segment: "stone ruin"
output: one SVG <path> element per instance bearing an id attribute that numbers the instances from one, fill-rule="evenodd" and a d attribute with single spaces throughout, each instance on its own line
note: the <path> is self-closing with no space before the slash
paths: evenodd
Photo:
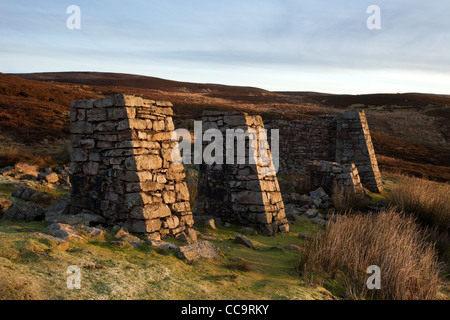
<path id="1" fill-rule="evenodd" d="M 151 238 L 158 239 L 167 235 L 177 236 L 189 232 L 194 223 L 190 208 L 188 188 L 184 180 L 183 166 L 172 161 L 172 149 L 178 145 L 172 139 L 173 125 L 171 104 L 166 102 L 147 100 L 133 96 L 117 95 L 97 100 L 73 101 L 70 115 L 71 125 L 71 162 L 72 177 L 71 213 L 78 214 L 83 213 L 101 215 L 109 225 L 122 225 L 132 232 L 146 234 Z"/>
<path id="2" fill-rule="evenodd" d="M 290 121 L 280 120 L 270 120 L 265 122 L 265 128 L 270 129 L 280 129 L 279 136 L 280 172 L 286 174 L 294 172 L 306 177 L 306 187 L 311 190 L 319 186 L 325 186 L 331 192 L 331 181 L 336 180 L 332 177 L 338 177 L 338 181 L 333 181 L 340 185 L 345 184 L 349 186 L 351 190 L 360 190 L 359 179 L 363 186 L 373 192 L 382 192 L 383 186 L 367 121 L 364 111 L 347 111 L 341 115 L 325 115 L 309 120 L 294 120 Z M 355 180 L 349 176 L 360 176 Z M 314 161 L 320 161 L 320 164 L 314 163 Z M 343 176 L 350 174 L 347 178 Z"/>
<path id="3" fill-rule="evenodd" d="M 189 191 L 186 184 L 183 164 L 174 163 L 171 150 L 178 147 L 178 142 L 171 141 L 174 129 L 172 103 L 148 100 L 132 96 L 118 95 L 97 100 L 73 101 L 70 115 L 71 125 L 71 214 L 94 214 L 103 217 L 110 226 L 118 225 L 126 227 L 130 232 L 141 233 L 155 239 L 170 235 L 175 237 L 193 232 L 194 221 L 190 206 Z M 237 112 L 205 111 L 203 118 L 203 133 L 214 127 L 224 133 L 229 129 L 257 132 L 264 129 L 279 129 L 279 150 L 272 150 L 279 158 L 281 172 L 299 172 L 305 176 L 310 190 L 320 187 L 330 190 L 333 185 L 357 193 L 364 192 L 364 187 L 377 193 L 383 188 L 367 122 L 364 112 L 347 112 L 342 115 L 320 116 L 316 119 L 287 121 L 271 120 L 264 123 L 260 117 Z M 245 150 L 254 143 L 259 149 L 263 144 L 267 151 L 265 162 L 250 163 L 250 153 L 246 153 L 244 163 L 237 162 L 229 163 L 200 165 L 197 203 L 203 214 L 219 217 L 226 221 L 255 227 L 267 235 L 273 235 L 279 232 L 289 232 L 289 226 L 286 216 L 270 148 L 270 134 L 267 138 L 256 135 L 254 140 L 244 139 Z M 241 145 L 233 139 L 235 153 Z M 203 142 L 203 149 L 207 148 L 207 142 Z"/>
<path id="4" fill-rule="evenodd" d="M 259 135 L 258 132 L 263 133 L 264 125 L 261 116 L 250 116 L 244 113 L 233 113 L 210 111 L 205 111 L 203 115 L 202 127 L 203 133 L 212 128 L 220 130 L 227 139 L 223 141 L 225 151 L 226 144 L 230 142 L 226 131 L 230 129 L 239 130 L 250 134 L 255 133 L 252 137 L 248 136 L 241 139 L 233 135 L 231 140 L 234 156 L 231 162 L 226 161 L 224 151 L 222 164 L 204 164 L 200 165 L 197 203 L 199 208 L 205 214 L 219 217 L 226 221 L 244 225 L 257 227 L 263 234 L 273 235 L 279 232 L 289 232 L 289 225 L 285 214 L 283 202 L 267 139 L 264 134 Z M 256 159 L 251 165 L 250 143 L 261 156 L 261 159 Z M 244 148 L 246 158 L 238 159 L 238 148 Z M 268 153 L 258 152 L 260 144 Z M 209 144 L 204 141 L 204 148 Z"/>

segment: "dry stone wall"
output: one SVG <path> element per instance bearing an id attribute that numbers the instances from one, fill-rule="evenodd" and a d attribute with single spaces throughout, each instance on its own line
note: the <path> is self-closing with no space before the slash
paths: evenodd
<path id="1" fill-rule="evenodd" d="M 200 165 L 198 197 L 197 201 L 204 214 L 216 216 L 226 221 L 255 227 L 267 235 L 273 235 L 279 232 L 289 232 L 289 225 L 285 215 L 284 206 L 278 182 L 271 158 L 270 150 L 267 139 L 263 134 L 252 139 L 246 139 L 245 149 L 249 150 L 250 144 L 257 148 L 262 141 L 268 153 L 266 154 L 269 159 L 263 159 L 263 161 L 255 161 L 255 164 L 250 164 L 250 152 L 245 152 L 245 164 L 237 164 L 238 139 L 232 141 L 236 156 L 232 164 L 227 163 L 226 159 L 222 160 L 223 164 L 204 164 Z M 225 138 L 227 129 L 259 132 L 265 128 L 261 116 L 251 116 L 241 113 L 232 113 L 209 111 L 205 111 L 203 118 L 203 133 L 210 129 L 219 129 Z M 224 139 L 224 158 L 226 155 L 226 139 Z M 205 149 L 209 142 L 204 142 Z"/>
<path id="2" fill-rule="evenodd" d="M 158 239 L 167 235 L 178 236 L 188 231 L 194 223 L 189 203 L 189 191 L 184 180 L 183 166 L 172 161 L 172 149 L 178 145 L 171 140 L 174 127 L 172 119 L 173 111 L 169 102 L 154 101 L 132 96 L 117 95 L 97 100 L 73 101 L 70 115 L 71 125 L 71 180 L 72 186 L 71 213 L 78 214 L 86 213 L 99 215 L 105 218 L 108 225 L 123 225 L 131 232 L 146 234 L 152 238 Z"/>
<path id="3" fill-rule="evenodd" d="M 336 162 L 343 164 L 350 164 L 354 163 L 358 169 L 362 181 L 365 187 L 372 191 L 377 192 L 381 191 L 383 188 L 381 177 L 366 117 L 364 111 L 358 112 L 347 111 L 342 116 L 338 118 L 337 124 L 336 147 Z"/>
<path id="4" fill-rule="evenodd" d="M 307 161 L 307 187 L 311 190 L 315 190 L 318 188 L 322 187 L 327 194 L 332 194 L 336 188 L 341 192 L 349 192 L 355 194 L 364 194 L 364 188 L 361 182 L 358 170 L 355 164 L 342 164 L 321 160 L 314 160 L 312 161 Z"/>
<path id="5" fill-rule="evenodd" d="M 281 120 L 271 120 L 265 122 L 265 128 L 270 129 L 279 129 L 280 157 L 280 172 L 286 173 L 295 172 L 307 177 L 313 176 L 308 163 L 314 160 L 322 160 L 343 165 L 350 165 L 355 164 L 364 187 L 374 192 L 380 192 L 383 188 L 381 177 L 371 139 L 370 131 L 367 122 L 364 111 L 348 111 L 342 115 L 320 116 L 316 119 L 287 121 Z"/>

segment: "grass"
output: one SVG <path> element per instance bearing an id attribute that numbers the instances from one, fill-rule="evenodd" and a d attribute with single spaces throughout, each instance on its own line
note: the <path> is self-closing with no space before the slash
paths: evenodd
<path id="1" fill-rule="evenodd" d="M 224 257 L 218 260 L 202 260 L 189 264 L 180 259 L 175 251 L 171 250 L 163 252 L 147 245 L 138 248 L 120 247 L 99 240 L 83 243 L 71 241 L 69 251 L 59 251 L 54 244 L 39 237 L 36 232 L 43 232 L 46 224 L 0 220 L 0 299 L 197 299 L 330 299 L 333 295 L 325 289 L 300 286 L 294 267 L 299 254 L 291 251 L 275 249 L 273 247 L 283 248 L 290 243 L 300 245 L 304 242 L 297 237 L 298 233 L 316 233 L 320 228 L 306 218 L 301 225 L 293 226 L 292 234 L 273 237 L 256 236 L 249 238 L 256 243 L 256 249 L 250 249 L 232 242 L 241 227 L 235 226 L 228 228 L 221 227 L 213 231 L 202 230 L 205 236 L 222 249 Z M 79 265 L 82 273 L 81 290 L 68 290 L 66 286 L 67 277 L 66 270 L 69 265 Z"/>
<path id="2" fill-rule="evenodd" d="M 370 215 L 358 215 L 338 216 L 329 224 L 323 237 L 310 242 L 300 260 L 298 266 L 298 271 L 305 281 L 316 285 L 328 282 L 334 290 L 341 293 L 341 297 L 348 299 L 436 299 L 438 290 L 440 266 L 438 262 L 438 256 L 433 245 L 428 242 L 420 226 L 416 224 L 413 218 L 397 212 L 392 209 L 374 216 Z M 381 270 L 381 290 L 371 291 L 367 289 L 366 283 L 368 276 L 366 272 L 368 267 L 373 265 L 379 266 Z"/>
<path id="3" fill-rule="evenodd" d="M 369 203 L 369 201 L 364 194 L 355 193 L 348 190 L 344 190 L 336 185 L 333 188 L 333 193 L 332 198 L 335 212 L 340 213 L 345 213 L 350 211 L 364 209 Z"/>
<path id="4" fill-rule="evenodd" d="M 402 210 L 415 216 L 423 225 L 431 227 L 436 227 L 442 232 L 447 232 L 450 226 L 450 185 L 403 175 L 398 175 L 398 183 L 392 187 L 390 191 L 389 202 L 391 205 L 399 207 Z"/>

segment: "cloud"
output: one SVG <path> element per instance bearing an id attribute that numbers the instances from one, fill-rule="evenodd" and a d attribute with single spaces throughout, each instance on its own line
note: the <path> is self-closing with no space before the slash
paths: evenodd
<path id="1" fill-rule="evenodd" d="M 82 11 L 82 30 L 69 30 L 65 27 L 66 9 L 73 2 L 64 0 L 56 4 L 52 1 L 25 1 L 4 3 L 0 15 L 0 70 L 6 72 L 77 70 L 83 67 L 135 73 L 141 73 L 145 70 L 162 70 L 158 76 L 164 77 L 164 66 L 172 77 L 177 79 L 177 69 L 180 76 L 193 75 L 180 80 L 210 82 L 213 78 L 223 83 L 247 80 L 247 85 L 259 84 L 267 88 L 278 88 L 279 82 L 271 79 L 304 77 L 314 75 L 315 79 L 335 78 L 344 73 L 376 74 L 378 83 L 383 81 L 383 74 L 408 73 L 418 78 L 425 73 L 429 75 L 426 79 L 442 75 L 445 82 L 450 71 L 450 20 L 446 17 L 450 9 L 450 3 L 441 2 L 437 6 L 420 0 L 376 1 L 382 11 L 382 30 L 369 31 L 366 27 L 366 9 L 373 2 L 363 0 L 331 1 L 319 0 L 308 2 L 292 0 L 253 0 L 239 1 L 199 0 L 107 1 L 75 1 Z M 442 91 L 444 86 L 430 82 L 422 87 Z M 393 90 L 406 87 L 403 83 L 393 81 Z M 411 80 L 411 87 L 420 91 L 420 83 Z M 202 79 L 198 79 L 198 69 L 207 70 Z M 346 79 L 352 91 L 355 81 Z M 320 80 L 316 80 L 316 90 L 320 90 Z M 233 70 L 235 75 L 222 71 L 227 69 Z M 250 70 L 255 79 L 246 77 Z M 342 86 L 337 78 L 336 88 Z M 298 88 L 294 83 L 288 89 Z M 296 81 L 303 86 L 306 81 Z M 226 74 L 223 80 L 217 78 Z"/>

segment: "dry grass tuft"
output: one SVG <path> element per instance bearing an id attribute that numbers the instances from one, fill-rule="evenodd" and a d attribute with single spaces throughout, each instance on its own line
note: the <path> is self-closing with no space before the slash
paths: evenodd
<path id="1" fill-rule="evenodd" d="M 427 241 L 422 231 L 413 218 L 397 212 L 393 209 L 374 215 L 354 215 L 338 216 L 330 222 L 324 236 L 309 243 L 298 265 L 297 272 L 309 283 L 321 283 L 329 276 L 334 279 L 339 275 L 343 276 L 342 283 L 345 289 L 345 298 L 358 299 L 435 299 L 439 282 L 439 276 L 440 267 L 434 246 Z M 365 284 L 368 278 L 367 268 L 373 265 L 379 266 L 381 270 L 381 290 L 370 291 Z"/>
<path id="2" fill-rule="evenodd" d="M 362 209 L 368 205 L 369 205 L 369 201 L 366 198 L 364 194 L 359 194 L 349 191 L 343 190 L 336 185 L 334 185 L 332 198 L 334 207 L 337 213 L 345 213 L 350 212 L 356 210 Z"/>
<path id="3" fill-rule="evenodd" d="M 446 233 L 450 224 L 450 185 L 439 183 L 417 178 L 398 175 L 399 182 L 391 188 L 389 200 L 390 204 L 398 207 L 403 211 L 413 215 L 423 224 L 430 227 L 437 228 L 442 232 Z"/>

